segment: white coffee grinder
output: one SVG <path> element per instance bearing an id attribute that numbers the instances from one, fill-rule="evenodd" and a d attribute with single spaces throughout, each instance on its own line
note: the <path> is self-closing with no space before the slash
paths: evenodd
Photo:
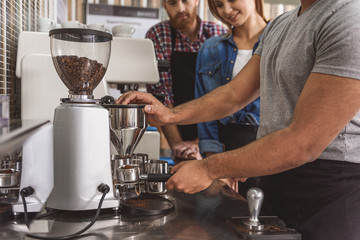
<path id="1" fill-rule="evenodd" d="M 68 98 L 61 99 L 61 104 L 55 109 L 54 124 L 54 189 L 47 202 L 47 208 L 76 211 L 97 209 L 102 195 L 100 187 L 106 185 L 110 188 L 102 204 L 102 208 L 112 208 L 118 206 L 118 201 L 113 194 L 113 188 L 110 161 L 109 123 L 108 110 L 100 105 L 98 100 L 94 99 L 93 91 L 103 78 L 107 68 L 110 56 L 112 35 L 98 30 L 67 28 L 69 29 L 54 29 L 49 32 L 52 58 L 57 72 L 63 82 L 69 90 Z"/>

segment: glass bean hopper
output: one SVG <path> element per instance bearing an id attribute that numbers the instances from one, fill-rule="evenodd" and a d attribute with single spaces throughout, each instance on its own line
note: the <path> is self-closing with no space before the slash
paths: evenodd
<path id="1" fill-rule="evenodd" d="M 93 97 L 93 91 L 101 81 L 106 71 L 109 62 L 110 56 L 112 35 L 106 32 L 88 29 L 68 28 L 62 29 L 54 29 L 49 32 L 52 59 L 56 70 L 62 81 L 69 90 L 69 100 L 77 102 L 80 101 L 92 101 Z"/>

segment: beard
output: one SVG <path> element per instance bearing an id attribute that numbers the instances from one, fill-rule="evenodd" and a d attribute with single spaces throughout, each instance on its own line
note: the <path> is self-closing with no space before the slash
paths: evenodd
<path id="1" fill-rule="evenodd" d="M 195 9 L 191 12 L 187 13 L 188 12 L 183 13 L 179 13 L 174 16 L 169 16 L 171 26 L 177 30 L 183 30 L 191 26 L 197 18 L 196 8 L 193 8 Z M 186 19 L 180 19 L 177 17 L 186 15 L 189 17 Z"/>

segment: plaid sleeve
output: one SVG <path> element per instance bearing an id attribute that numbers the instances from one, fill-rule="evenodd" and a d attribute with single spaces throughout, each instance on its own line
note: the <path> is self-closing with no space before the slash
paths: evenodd
<path id="1" fill-rule="evenodd" d="M 170 55 L 169 51 L 166 51 L 167 41 L 169 41 L 166 36 L 167 36 L 166 32 L 163 25 L 156 25 L 147 32 L 145 37 L 153 41 L 154 45 L 155 52 L 157 60 L 165 60 L 170 62 Z M 166 105 L 173 102 L 173 98 L 170 69 L 168 72 L 159 72 L 160 79 L 159 83 L 151 85 L 147 85 L 147 91 L 154 94 L 165 94 L 165 100 L 163 103 Z"/>
<path id="2" fill-rule="evenodd" d="M 224 34 L 228 32 L 228 29 L 225 27 L 221 25 L 218 25 L 217 23 L 216 27 L 216 31 L 215 29 L 216 33 L 216 37 L 217 35 L 221 35 Z"/>
<path id="3" fill-rule="evenodd" d="M 211 36 L 216 36 L 224 34 L 228 32 L 228 31 L 227 27 L 223 26 L 224 25 L 217 24 L 210 22 L 206 22 L 206 26 L 208 30 L 211 34 Z"/>

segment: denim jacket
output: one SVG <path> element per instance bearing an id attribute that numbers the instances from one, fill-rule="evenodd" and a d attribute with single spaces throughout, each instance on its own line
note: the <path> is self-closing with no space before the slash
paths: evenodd
<path id="1" fill-rule="evenodd" d="M 232 78 L 233 67 L 238 53 L 238 48 L 234 41 L 232 36 L 221 35 L 206 40 L 200 49 L 197 58 L 195 88 L 195 98 L 198 98 L 202 96 L 216 88 L 229 82 Z M 198 125 L 199 145 L 201 154 L 208 152 L 223 152 L 223 147 L 219 140 L 218 127 L 217 121 L 208 121 L 210 122 L 199 123 Z M 260 98 L 257 99 L 242 109 L 229 116 L 218 120 L 222 124 L 226 125 L 230 122 L 240 124 L 258 126 L 259 124 Z M 258 45 L 259 41 L 254 45 L 253 54 Z"/>

